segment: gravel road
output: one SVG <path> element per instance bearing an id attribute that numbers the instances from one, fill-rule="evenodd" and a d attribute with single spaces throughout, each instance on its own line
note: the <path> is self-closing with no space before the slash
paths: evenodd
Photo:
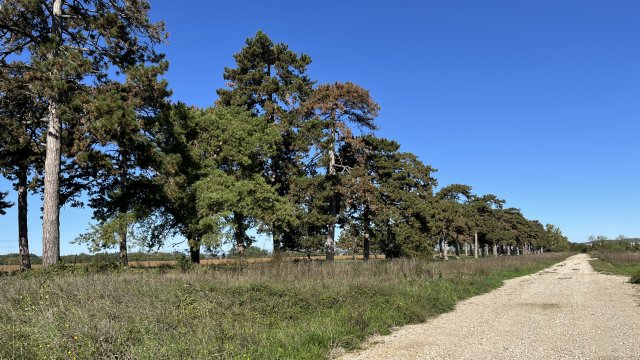
<path id="1" fill-rule="evenodd" d="M 340 359 L 640 359 L 640 287 L 627 283 L 628 278 L 597 273 L 590 268 L 588 255 L 582 253 L 535 274 L 506 281 L 504 286 L 492 292 L 468 299 L 458 304 L 455 310 L 421 324 L 403 327 L 389 335 L 372 338 L 362 352 L 343 354 Z"/>

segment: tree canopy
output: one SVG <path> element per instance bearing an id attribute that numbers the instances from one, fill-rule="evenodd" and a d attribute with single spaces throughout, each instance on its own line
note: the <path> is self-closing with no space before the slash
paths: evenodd
<path id="1" fill-rule="evenodd" d="M 21 210 L 21 254 L 29 258 L 26 236 L 26 191 L 42 192 L 44 199 L 44 265 L 50 265 L 59 258 L 58 209 L 64 203 L 92 208 L 95 222 L 78 240 L 94 250 L 118 247 L 120 263 L 126 267 L 131 244 L 147 249 L 158 248 L 177 234 L 185 238 L 193 262 L 198 262 L 202 248 L 213 252 L 230 245 L 234 256 L 243 257 L 259 236 L 271 236 L 275 256 L 281 251 L 325 252 L 329 262 L 340 249 L 363 254 L 365 260 L 374 252 L 393 257 L 431 258 L 438 249 L 446 260 L 450 245 L 458 256 L 472 246 L 494 255 L 566 250 L 569 242 L 557 227 L 526 218 L 518 208 L 505 208 L 505 201 L 492 194 L 474 194 L 471 185 L 455 184 L 438 187 L 436 170 L 411 153 L 402 151 L 399 142 L 377 136 L 376 119 L 381 108 L 369 91 L 350 81 L 318 84 L 307 75 L 311 56 L 293 51 L 285 43 L 275 43 L 260 30 L 234 56 L 235 66 L 223 69 L 227 87 L 217 90 L 218 100 L 209 107 L 201 108 L 169 100 L 169 85 L 162 77 L 169 65 L 154 47 L 166 39 L 163 23 L 153 24 L 148 20 L 149 4 L 145 1 L 34 1 L 10 0 L 0 6 L 0 96 L 0 167 L 4 177 L 14 182 Z M 5 201 L 6 193 L 0 193 L 0 213 L 11 204 Z"/>

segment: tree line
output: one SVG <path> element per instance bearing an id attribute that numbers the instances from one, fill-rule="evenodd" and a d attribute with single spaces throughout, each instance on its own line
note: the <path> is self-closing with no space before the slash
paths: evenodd
<path id="1" fill-rule="evenodd" d="M 186 238 L 192 262 L 199 262 L 202 249 L 214 250 L 229 242 L 240 256 L 255 240 L 256 233 L 273 239 L 273 257 L 286 250 L 307 252 L 324 250 L 327 260 L 332 262 L 337 246 L 363 252 L 365 260 L 374 249 L 390 257 L 431 257 L 437 245 L 446 257 L 451 245 L 458 254 L 462 246 L 475 252 L 514 254 L 567 248 L 568 242 L 557 227 L 526 219 L 518 209 L 504 207 L 505 201 L 494 195 L 475 195 L 469 185 L 456 184 L 438 188 L 434 169 L 410 153 L 401 151 L 398 142 L 377 136 L 376 118 L 380 109 L 367 90 L 352 82 L 319 84 L 307 75 L 311 56 L 293 51 L 285 43 L 275 43 L 260 30 L 234 55 L 235 66 L 223 70 L 226 87 L 217 90 L 218 100 L 207 109 L 170 101 L 169 85 L 162 77 L 169 63 L 155 48 L 168 38 L 163 23 L 150 23 L 147 0 L 6 0 L 0 3 L 0 127 L 0 168 L 17 193 L 19 244 L 22 269 L 30 268 L 27 220 L 28 192 L 41 194 L 43 201 L 43 263 L 46 267 L 60 261 L 60 208 L 65 205 L 92 208 L 95 224 L 76 240 L 95 250 L 118 247 L 120 264 L 126 266 L 131 242 L 147 248 L 158 248 L 177 234 Z M 0 192 L 0 212 L 13 205 L 5 201 L 7 192 Z"/>

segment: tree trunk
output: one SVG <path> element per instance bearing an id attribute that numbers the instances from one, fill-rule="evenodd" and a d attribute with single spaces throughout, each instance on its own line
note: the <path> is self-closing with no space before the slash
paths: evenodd
<path id="1" fill-rule="evenodd" d="M 474 256 L 477 260 L 478 256 L 478 235 L 477 231 L 475 231 L 474 236 Z"/>
<path id="2" fill-rule="evenodd" d="M 46 136 L 46 152 L 45 159 L 43 201 L 43 266 L 49 266 L 57 263 L 60 259 L 60 232 L 59 225 L 60 207 L 59 203 L 60 183 L 61 139 L 61 117 L 60 110 L 57 103 L 58 99 L 55 96 L 49 100 L 48 115 L 48 130 Z M 57 41 L 50 56 L 52 58 L 57 56 L 58 49 L 62 40 L 62 32 L 61 28 L 62 14 L 62 0 L 53 0 L 52 37 Z M 58 79 L 57 71 L 52 71 L 54 79 Z"/>
<path id="3" fill-rule="evenodd" d="M 60 185 L 59 180 L 60 172 L 61 150 L 61 120 L 57 105 L 53 100 L 49 105 L 49 124 L 46 139 L 46 148 L 43 208 L 43 264 L 45 267 L 57 263 L 60 259 L 60 237 L 59 220 L 60 212 L 59 197 Z"/>
<path id="4" fill-rule="evenodd" d="M 363 259 L 364 261 L 368 261 L 370 256 L 370 233 L 369 235 L 370 222 L 369 209 L 368 205 L 366 205 L 364 210 L 363 219 L 364 217 L 365 230 L 363 248 Z"/>
<path id="5" fill-rule="evenodd" d="M 494 242 L 493 245 L 493 253 L 494 257 L 497 257 L 498 255 L 497 243 Z"/>
<path id="6" fill-rule="evenodd" d="M 122 216 L 126 216 L 129 209 L 127 195 L 126 193 L 127 189 L 128 167 L 127 166 L 128 156 L 125 154 L 121 154 L 120 163 L 120 190 L 123 197 L 120 201 L 120 207 L 119 211 Z M 119 261 L 121 267 L 128 267 L 128 255 L 127 242 L 128 228 L 129 224 L 127 219 L 120 230 L 119 243 Z"/>
<path id="7" fill-rule="evenodd" d="M 487 244 L 485 244 L 483 248 L 483 256 L 488 256 L 489 254 L 489 245 Z"/>
<path id="8" fill-rule="evenodd" d="M 277 231 L 276 226 L 277 225 L 273 224 L 272 237 L 272 248 L 273 246 L 272 255 L 272 259 L 275 261 L 279 261 L 281 258 L 281 251 L 280 244 L 281 246 L 280 238 L 280 234 L 278 230 Z"/>
<path id="9" fill-rule="evenodd" d="M 336 198 L 332 194 L 330 201 L 330 213 L 331 219 L 327 227 L 327 235 L 325 244 L 326 256 L 326 262 L 333 262 L 335 254 L 335 235 L 336 225 L 337 209 Z M 329 152 L 329 163 L 327 167 L 327 175 L 332 178 L 336 176 L 336 172 L 335 167 L 336 163 L 334 147 L 335 147 L 335 143 L 333 143 Z"/>
<path id="10" fill-rule="evenodd" d="M 448 243 L 445 237 L 443 237 L 442 242 L 442 248 L 445 262 L 446 261 L 448 261 Z"/>
<path id="11" fill-rule="evenodd" d="M 465 256 L 469 256 L 469 243 L 465 242 L 464 244 Z"/>
<path id="12" fill-rule="evenodd" d="M 237 257 L 244 258 L 246 246 L 245 239 L 246 235 L 246 231 L 244 221 L 244 216 L 234 211 L 234 216 L 233 214 L 235 224 L 234 235 Z"/>
<path id="13" fill-rule="evenodd" d="M 23 271 L 30 270 L 31 266 L 28 239 L 28 212 L 27 173 L 26 169 L 20 169 L 18 176 L 18 221 L 20 266 L 20 270 Z"/>
<path id="14" fill-rule="evenodd" d="M 456 235 L 456 240 L 454 244 L 455 254 L 456 258 L 459 259 L 460 253 L 460 242 L 458 240 L 458 235 Z"/>
<path id="15" fill-rule="evenodd" d="M 200 242 L 199 238 L 193 237 L 192 238 L 188 240 L 189 246 L 190 258 L 192 263 L 195 264 L 200 264 Z"/>
<path id="16" fill-rule="evenodd" d="M 335 254 L 335 238 L 336 222 L 335 224 L 336 209 L 335 200 L 331 198 L 331 211 L 332 219 L 327 227 L 327 235 L 325 243 L 326 261 L 329 262 L 333 262 Z"/>
<path id="17" fill-rule="evenodd" d="M 363 258 L 364 261 L 368 261 L 370 256 L 370 237 L 368 233 L 367 232 L 364 236 Z"/>
<path id="18" fill-rule="evenodd" d="M 511 245 L 508 245 L 507 248 L 507 255 L 510 256 L 511 254 Z"/>

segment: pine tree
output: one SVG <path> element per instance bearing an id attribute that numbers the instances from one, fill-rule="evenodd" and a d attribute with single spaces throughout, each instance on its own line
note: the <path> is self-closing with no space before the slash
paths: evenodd
<path id="1" fill-rule="evenodd" d="M 126 71 L 139 64 L 156 63 L 162 58 L 153 50 L 155 44 L 162 42 L 165 37 L 162 24 L 151 24 L 148 19 L 149 3 L 144 0 L 66 0 L 39 1 L 5 0 L 0 7 L 0 66 L 4 68 L 26 67 L 25 77 L 29 78 L 32 93 L 46 102 L 48 107 L 47 115 L 46 152 L 44 169 L 43 262 L 45 267 L 59 261 L 60 247 L 59 216 L 60 210 L 60 179 L 64 120 L 78 115 L 72 113 L 71 105 L 78 96 L 91 92 L 91 88 L 111 83 L 111 75 Z"/>
<path id="2" fill-rule="evenodd" d="M 157 145 L 156 137 L 159 133 L 160 115 L 166 105 L 165 100 L 169 94 L 166 82 L 157 79 L 166 70 L 167 64 L 161 63 L 156 66 L 132 66 L 125 73 L 126 80 L 122 83 L 113 82 L 94 88 L 91 94 L 93 100 L 86 105 L 83 114 L 88 124 L 81 129 L 86 138 L 86 150 L 92 154 L 93 159 L 85 164 L 86 168 L 94 167 L 92 181 L 89 190 L 90 197 L 89 204 L 94 210 L 94 218 L 103 224 L 109 222 L 120 224 L 120 231 L 112 242 L 118 244 L 120 265 L 128 266 L 127 248 L 127 237 L 134 222 L 140 221 L 151 213 L 148 197 L 154 198 L 157 189 L 150 193 L 156 163 L 163 161 L 161 152 Z"/>
<path id="3" fill-rule="evenodd" d="M 44 149 L 42 140 L 45 126 L 43 119 L 47 111 L 46 104 L 32 96 L 30 88 L 24 77 L 24 68 L 15 67 L 6 69 L 0 68 L 0 128 L 4 129 L 0 135 L 0 170 L 5 177 L 14 182 L 14 187 L 18 195 L 18 240 L 21 270 L 25 271 L 31 269 L 28 234 L 28 190 L 35 191 L 38 187 L 38 176 L 42 170 Z"/>
<path id="4" fill-rule="evenodd" d="M 202 164 L 204 175 L 195 185 L 198 212 L 203 215 L 202 223 L 209 225 L 207 235 L 215 238 L 222 242 L 229 238 L 235 246 L 235 253 L 242 257 L 245 249 L 251 245 L 254 239 L 248 235 L 247 230 L 256 228 L 260 231 L 267 231 L 276 218 L 290 217 L 291 211 L 272 186 L 265 180 L 260 171 L 276 150 L 280 135 L 262 116 L 256 117 L 241 108 L 222 107 L 203 112 L 199 120 L 200 133 L 195 149 Z"/>
<path id="5" fill-rule="evenodd" d="M 374 122 L 379 110 L 379 105 L 372 100 L 368 91 L 352 83 L 347 82 L 321 85 L 316 89 L 303 107 L 305 112 L 315 115 L 314 121 L 319 130 L 318 135 L 314 140 L 314 146 L 318 153 L 319 165 L 325 169 L 324 177 L 327 184 L 327 212 L 328 220 L 326 226 L 327 230 L 325 243 L 326 257 L 329 262 L 333 261 L 335 250 L 335 240 L 336 224 L 340 210 L 340 176 L 349 171 L 343 160 L 338 156 L 340 147 L 347 145 L 355 148 L 361 146 L 359 139 L 355 136 L 350 126 L 356 127 L 362 131 L 372 131 L 376 129 Z"/>
<path id="6" fill-rule="evenodd" d="M 0 192 L 0 215 L 6 215 L 6 209 L 10 208 L 14 205 L 12 203 L 5 200 L 8 193 L 6 192 Z"/>
<path id="7" fill-rule="evenodd" d="M 313 83 L 306 74 L 307 68 L 311 61 L 308 55 L 295 53 L 282 43 L 275 44 L 263 31 L 258 31 L 254 37 L 247 39 L 244 48 L 234 56 L 236 68 L 225 68 L 224 79 L 228 81 L 229 89 L 219 89 L 217 106 L 227 106 L 244 107 L 256 116 L 263 116 L 269 124 L 281 134 L 277 150 L 261 170 L 267 182 L 276 189 L 282 201 L 287 201 L 293 206 L 292 186 L 295 181 L 304 175 L 303 158 L 307 155 L 308 143 L 300 133 L 304 120 L 298 110 L 300 106 L 312 92 Z M 271 226 L 273 241 L 274 257 L 278 254 L 283 244 L 292 244 L 294 227 L 288 220 L 289 216 L 284 219 L 276 218 Z"/>
<path id="8" fill-rule="evenodd" d="M 191 261 L 195 263 L 200 263 L 200 250 L 206 235 L 206 230 L 201 223 L 204 217 L 198 211 L 195 184 L 206 175 L 203 170 L 204 163 L 199 156 L 197 144 L 202 131 L 200 126 L 204 112 L 196 108 L 187 106 L 183 103 L 176 103 L 165 110 L 159 119 L 158 135 L 154 138 L 163 159 L 157 163 L 155 171 L 154 184 L 158 197 L 150 202 L 151 206 L 158 209 L 163 218 L 162 222 L 184 236 L 188 243 Z"/>

